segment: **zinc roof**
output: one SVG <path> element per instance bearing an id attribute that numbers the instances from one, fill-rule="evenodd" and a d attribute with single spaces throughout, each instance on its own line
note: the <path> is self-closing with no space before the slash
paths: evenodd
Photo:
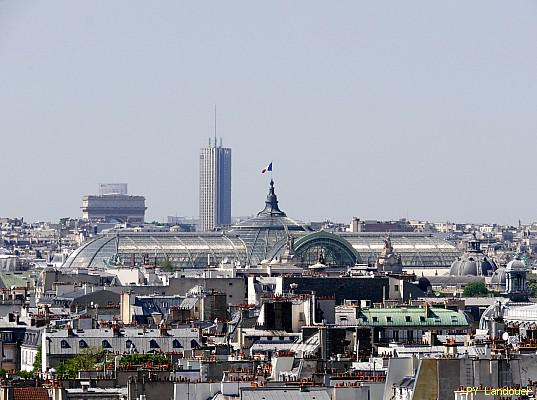
<path id="1" fill-rule="evenodd" d="M 464 313 L 442 308 L 371 308 L 369 309 L 364 309 L 359 312 L 358 323 L 363 325 L 384 327 L 395 326 L 462 326 L 467 327 L 469 323 Z"/>

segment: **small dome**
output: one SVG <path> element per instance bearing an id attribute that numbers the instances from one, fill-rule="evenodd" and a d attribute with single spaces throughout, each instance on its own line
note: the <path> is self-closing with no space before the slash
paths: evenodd
<path id="1" fill-rule="evenodd" d="M 513 270 L 518 270 L 525 269 L 525 265 L 524 262 L 518 259 L 514 259 L 507 264 L 506 270 L 510 271 Z"/>
<path id="2" fill-rule="evenodd" d="M 422 291 L 426 292 L 430 291 L 429 290 L 432 286 L 429 280 L 425 277 L 418 278 L 417 285 Z"/>
<path id="3" fill-rule="evenodd" d="M 452 263 L 450 271 L 450 276 L 490 276 L 497 268 L 495 262 L 487 257 L 481 250 L 480 241 L 476 238 L 474 233 L 474 239 L 469 241 L 467 244 L 467 250 L 460 259 Z"/>
<path id="4" fill-rule="evenodd" d="M 458 260 L 452 263 L 450 271 L 450 276 L 489 276 L 495 269 L 494 265 L 487 259 L 479 260 L 468 259 L 466 260 Z"/>
<path id="5" fill-rule="evenodd" d="M 477 276 L 478 274 L 478 267 L 477 262 L 472 259 L 470 259 L 465 262 L 461 264 L 461 275 L 470 275 Z"/>
<path id="6" fill-rule="evenodd" d="M 491 284 L 496 285 L 505 285 L 506 281 L 506 268 L 500 267 L 493 274 L 491 280 Z"/>
<path id="7" fill-rule="evenodd" d="M 459 272 L 461 261 L 462 260 L 458 259 L 452 262 L 450 269 L 450 274 L 451 276 L 455 276 L 459 275 Z"/>
<path id="8" fill-rule="evenodd" d="M 497 269 L 493 261 L 486 256 L 482 257 L 472 257 L 463 256 L 462 259 L 454 261 L 451 266 L 450 271 L 450 276 L 490 276 L 491 273 Z"/>

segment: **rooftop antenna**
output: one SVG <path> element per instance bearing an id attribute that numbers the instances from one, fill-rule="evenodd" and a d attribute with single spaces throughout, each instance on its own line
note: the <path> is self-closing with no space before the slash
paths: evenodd
<path id="1" fill-rule="evenodd" d="M 216 108 L 216 104 L 214 104 L 214 147 L 217 147 L 217 119 Z"/>

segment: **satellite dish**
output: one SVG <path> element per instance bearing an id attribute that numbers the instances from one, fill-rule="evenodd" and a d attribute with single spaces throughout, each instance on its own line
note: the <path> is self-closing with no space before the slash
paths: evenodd
<path id="1" fill-rule="evenodd" d="M 505 341 L 507 341 L 509 338 L 509 334 L 506 332 L 505 331 L 502 335 L 502 339 Z"/>

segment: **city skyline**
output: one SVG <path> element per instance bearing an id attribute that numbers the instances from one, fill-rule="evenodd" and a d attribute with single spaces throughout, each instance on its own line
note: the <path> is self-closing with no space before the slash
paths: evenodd
<path id="1" fill-rule="evenodd" d="M 534 166 L 537 123 L 537 2 L 488 0 L 460 2 L 341 0 L 333 3 L 311 0 L 256 2 L 241 0 L 190 2 L 171 0 L 95 0 L 91 1 L 5 0 L 0 1 L 0 302 L 1 310 L 0 399 L 129 400 L 175 399 L 251 400 L 284 398 L 330 400 L 388 400 L 518 398 L 537 399 L 537 189 Z"/>
<path id="2" fill-rule="evenodd" d="M 0 216 L 23 216 L 28 220 L 54 220 L 79 214 L 80 197 L 101 182 L 129 182 L 130 192 L 147 196 L 147 220 L 161 220 L 168 215 L 198 215 L 198 147 L 212 132 L 212 104 L 219 104 L 219 134 L 234 151 L 232 215 L 252 215 L 260 210 L 269 180 L 259 171 L 270 160 L 274 161 L 274 177 L 286 212 L 297 219 L 349 221 L 354 216 L 384 220 L 405 217 L 426 220 L 514 223 L 536 221 L 533 155 L 536 146 L 537 54 L 534 50 L 536 5 L 531 2 L 508 4 L 497 1 L 467 3 L 463 14 L 457 4 L 349 2 L 328 5 L 314 2 L 274 2 L 269 6 L 236 2 L 225 5 L 215 2 L 188 4 L 162 1 L 149 7 L 141 2 L 94 3 L 5 1 L 0 3 L 0 106 L 4 113 L 0 123 L 1 163 L 5 185 L 0 200 Z"/>

